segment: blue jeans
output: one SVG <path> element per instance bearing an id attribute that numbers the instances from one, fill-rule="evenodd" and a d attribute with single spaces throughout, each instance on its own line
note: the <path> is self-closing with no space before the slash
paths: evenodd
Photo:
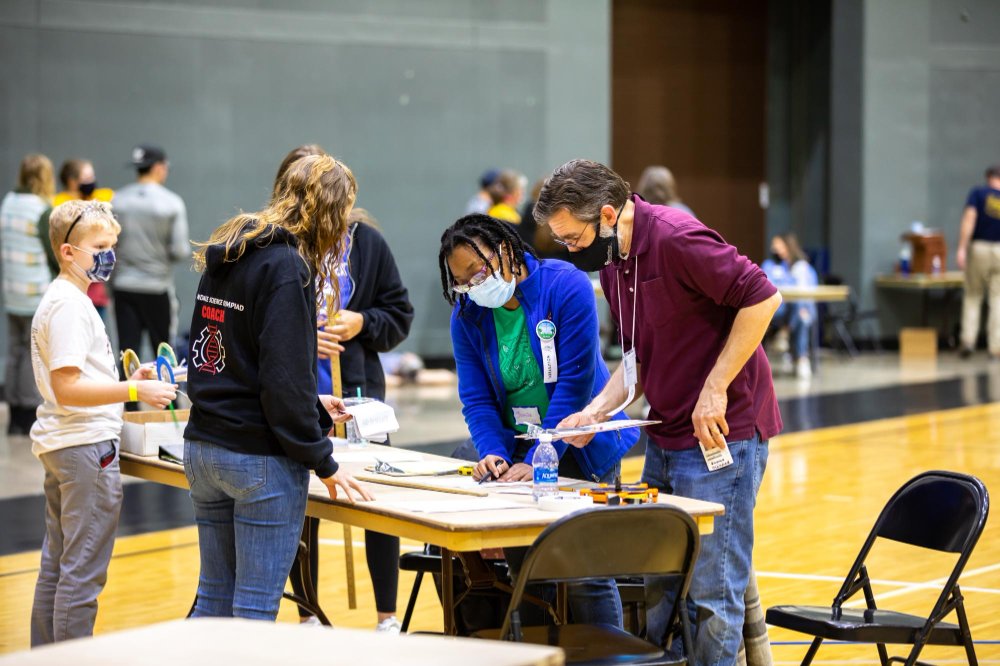
<path id="1" fill-rule="evenodd" d="M 693 608 L 695 622 L 694 655 L 688 661 L 695 666 L 729 665 L 735 663 L 742 638 L 744 619 L 744 595 L 749 579 L 754 538 L 753 527 L 753 510 L 768 457 L 768 445 L 755 435 L 752 439 L 728 443 L 734 461 L 732 465 L 710 473 L 699 447 L 678 451 L 666 451 L 650 443 L 647 448 L 642 481 L 678 495 L 719 503 L 725 506 L 725 515 L 715 517 L 713 534 L 702 536 L 700 554 L 696 563 L 689 593 L 689 602 Z M 666 597 L 647 611 L 647 637 L 653 642 L 663 644 L 673 600 Z"/>
<path id="2" fill-rule="evenodd" d="M 308 492 L 309 470 L 301 464 L 283 456 L 262 456 L 235 452 L 207 442 L 186 440 L 184 454 L 185 471 L 190 487 L 199 537 L 201 565 L 196 604 L 191 617 L 238 617 L 272 621 L 276 618 L 286 579 L 298 547 Z"/>
<path id="3" fill-rule="evenodd" d="M 806 317 L 803 317 L 801 310 L 804 309 L 799 306 L 794 309 L 789 321 L 789 329 L 791 337 L 793 343 L 792 348 L 796 359 L 810 356 L 809 355 L 812 327 L 816 325 L 816 313 L 815 308 L 810 309 L 806 308 Z"/>
<path id="4" fill-rule="evenodd" d="M 567 597 L 571 622 L 578 624 L 605 624 L 623 628 L 623 613 L 620 595 L 615 580 L 609 578 L 584 581 L 567 585 Z M 516 578 L 527 552 L 527 548 L 505 548 L 504 551 L 512 578 Z M 547 600 L 554 598 L 551 587 L 547 590 L 535 585 L 529 585 L 525 591 Z M 606 472 L 601 478 L 600 482 L 613 483 L 621 468 L 620 462 Z M 598 540 L 601 535 L 594 535 Z"/>

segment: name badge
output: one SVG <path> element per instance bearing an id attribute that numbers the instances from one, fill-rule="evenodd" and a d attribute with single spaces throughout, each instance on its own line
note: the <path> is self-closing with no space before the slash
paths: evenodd
<path id="1" fill-rule="evenodd" d="M 538 407 L 531 407 L 512 407 L 515 424 L 524 425 L 532 425 L 541 426 L 541 417 Z"/>
<path id="2" fill-rule="evenodd" d="M 542 357 L 543 382 L 547 384 L 556 382 L 558 378 L 558 363 L 555 343 L 554 340 L 556 333 L 556 325 L 550 320 L 546 319 L 539 322 L 536 326 L 536 333 L 540 341 Z"/>

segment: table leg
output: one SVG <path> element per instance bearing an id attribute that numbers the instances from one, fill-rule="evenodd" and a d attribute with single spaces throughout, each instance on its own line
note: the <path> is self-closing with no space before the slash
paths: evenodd
<path id="1" fill-rule="evenodd" d="M 456 635 L 456 630 L 454 612 L 454 599 L 453 570 L 452 553 L 448 548 L 441 547 L 441 581 L 443 616 L 443 635 L 450 636 Z"/>

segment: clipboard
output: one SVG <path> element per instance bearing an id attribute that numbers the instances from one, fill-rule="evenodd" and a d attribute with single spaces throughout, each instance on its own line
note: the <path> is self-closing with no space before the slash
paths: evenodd
<path id="1" fill-rule="evenodd" d="M 643 427 L 662 423 L 658 420 L 625 419 L 627 420 L 610 420 L 606 422 L 568 428 L 555 428 L 545 429 L 529 425 L 526 433 L 515 435 L 519 439 L 535 439 L 544 434 L 549 435 L 553 441 L 581 435 L 594 434 L 631 428 Z"/>

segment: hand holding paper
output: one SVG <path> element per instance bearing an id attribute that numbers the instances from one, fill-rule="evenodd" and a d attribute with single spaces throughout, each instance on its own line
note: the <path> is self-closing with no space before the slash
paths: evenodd
<path id="1" fill-rule="evenodd" d="M 543 433 L 548 434 L 554 440 L 564 440 L 571 444 L 580 448 L 588 443 L 596 433 L 639 427 L 643 427 L 660 423 L 658 420 L 642 420 L 632 419 L 597 422 L 582 412 L 563 420 L 558 427 L 551 429 L 529 428 L 528 433 L 515 436 L 519 438 L 536 438 Z M 572 417 L 582 415 L 592 420 L 588 423 L 581 423 L 580 425 L 563 427 Z M 584 444 L 578 444 L 574 442 L 584 440 Z"/>
<path id="2" fill-rule="evenodd" d="M 335 423 L 343 423 L 352 419 L 351 414 L 347 412 L 343 400 L 337 397 L 330 395 L 319 395 L 320 402 L 330 415 Z"/>
<path id="3" fill-rule="evenodd" d="M 573 414 L 565 418 L 557 425 L 556 430 L 567 428 L 575 428 L 597 424 L 601 422 L 597 416 L 586 412 L 581 411 Z M 567 443 L 577 448 L 582 448 L 591 442 L 596 432 L 564 438 Z M 607 420 L 607 416 L 602 414 L 601 419 Z"/>

